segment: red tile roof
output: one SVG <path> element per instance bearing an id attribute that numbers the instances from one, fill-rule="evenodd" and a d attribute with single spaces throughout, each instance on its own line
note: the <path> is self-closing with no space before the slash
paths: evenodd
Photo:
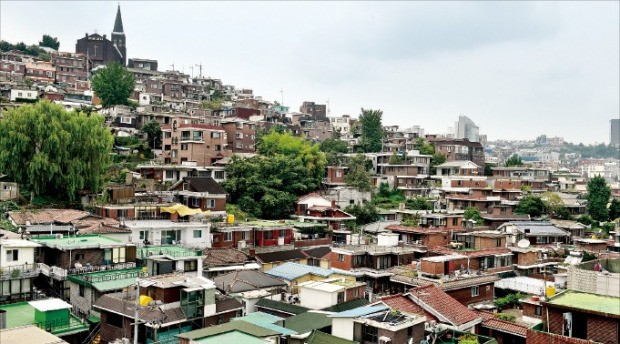
<path id="1" fill-rule="evenodd" d="M 380 298 L 379 300 L 391 308 L 399 311 L 403 313 L 413 314 L 420 316 L 426 316 L 427 322 L 438 319 L 435 316 L 425 310 L 413 301 L 408 297 L 402 294 L 397 294 Z"/>
<path id="2" fill-rule="evenodd" d="M 428 311 L 439 318 L 443 317 L 448 320 L 451 324 L 458 326 L 475 321 L 480 318 L 476 312 L 468 308 L 455 299 L 450 296 L 437 286 L 433 284 L 429 285 L 410 289 L 409 293 L 408 293 L 414 302 L 423 307 L 425 305 L 431 309 Z"/>
<path id="3" fill-rule="evenodd" d="M 90 215 L 89 212 L 71 209 L 43 209 L 39 210 L 35 210 L 13 211 L 9 212 L 9 217 L 18 225 L 25 225 L 27 221 L 32 224 L 64 223 L 68 224 L 80 219 L 84 218 Z"/>
<path id="4" fill-rule="evenodd" d="M 512 334 L 523 337 L 526 337 L 528 327 L 511 322 L 499 319 L 492 313 L 485 311 L 478 311 L 478 315 L 480 315 L 483 319 L 482 326 L 491 329 L 498 331 Z"/>

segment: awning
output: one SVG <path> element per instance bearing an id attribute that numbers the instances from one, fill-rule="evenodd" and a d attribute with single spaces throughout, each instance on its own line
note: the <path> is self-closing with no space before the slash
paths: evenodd
<path id="1" fill-rule="evenodd" d="M 209 210 L 203 212 L 201 209 L 197 208 L 190 208 L 185 205 L 181 204 L 175 204 L 175 205 L 168 207 L 161 207 L 160 210 L 161 212 L 165 212 L 173 214 L 177 213 L 181 216 L 195 215 L 198 214 L 210 215 L 210 211 L 207 211 Z"/>

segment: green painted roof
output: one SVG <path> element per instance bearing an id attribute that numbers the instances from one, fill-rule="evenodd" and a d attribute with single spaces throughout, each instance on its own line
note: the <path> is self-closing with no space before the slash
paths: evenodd
<path id="1" fill-rule="evenodd" d="M 356 344 L 359 342 L 352 341 L 338 337 L 319 331 L 315 330 L 307 339 L 307 344 Z"/>
<path id="2" fill-rule="evenodd" d="M 332 319 L 327 316 L 327 314 L 309 311 L 304 313 L 287 318 L 284 322 L 284 327 L 288 328 L 295 331 L 300 334 L 311 332 L 312 330 L 321 329 L 332 325 Z"/>
<path id="3" fill-rule="evenodd" d="M 298 333 L 288 328 L 283 327 L 275 324 L 275 323 L 284 319 L 267 313 L 261 312 L 253 312 L 246 316 L 232 319 L 234 321 L 244 321 L 275 331 L 279 332 L 285 335 L 290 335 L 296 334 Z"/>
<path id="4" fill-rule="evenodd" d="M 274 310 L 283 312 L 284 313 L 293 314 L 295 315 L 307 312 L 309 309 L 304 307 L 280 301 L 270 300 L 271 299 L 261 298 L 256 304 L 256 306 Z"/>
<path id="5" fill-rule="evenodd" d="M 31 306 L 28 302 L 21 302 L 0 306 L 1 309 L 6 311 L 6 322 L 7 328 L 11 328 L 29 325 L 35 325 L 45 330 L 46 330 L 50 327 L 45 324 L 37 323 L 35 319 L 35 308 Z M 64 335 L 72 333 L 76 333 L 88 330 L 89 326 L 83 323 L 76 317 L 70 314 L 65 324 L 60 324 L 54 323 L 51 327 L 51 333 L 55 335 Z"/>
<path id="6" fill-rule="evenodd" d="M 549 304 L 597 312 L 620 316 L 620 298 L 608 296 L 604 296 L 593 294 L 574 291 L 568 291 L 551 298 L 548 302 Z"/>
<path id="7" fill-rule="evenodd" d="M 39 236 L 30 240 L 37 243 L 45 246 L 62 250 L 84 248 L 114 247 L 126 246 L 125 244 L 119 240 L 99 235 L 78 235 L 74 236 L 65 236 L 60 239 L 55 236 Z"/>
<path id="8" fill-rule="evenodd" d="M 203 344 L 261 344 L 269 343 L 269 342 L 260 338 L 235 330 L 235 331 L 228 332 L 221 334 L 201 339 L 195 340 L 196 343 Z"/>
<path id="9" fill-rule="evenodd" d="M 231 322 L 220 325 L 208 327 L 184 333 L 177 335 L 177 337 L 195 340 L 233 331 L 238 331 L 257 337 L 262 337 L 277 336 L 281 333 L 244 321 L 231 321 Z"/>
<path id="10" fill-rule="evenodd" d="M 101 292 L 105 292 L 113 290 L 117 290 L 125 288 L 135 283 L 138 276 L 142 277 L 146 275 L 141 268 L 134 268 L 130 269 L 102 271 L 68 276 L 68 280 L 87 287 L 91 287 Z"/>
<path id="11" fill-rule="evenodd" d="M 322 309 L 324 311 L 333 312 L 337 313 L 353 309 L 364 306 L 365 306 L 370 303 L 367 299 L 363 298 L 358 298 L 360 299 L 356 299 L 342 303 Z"/>

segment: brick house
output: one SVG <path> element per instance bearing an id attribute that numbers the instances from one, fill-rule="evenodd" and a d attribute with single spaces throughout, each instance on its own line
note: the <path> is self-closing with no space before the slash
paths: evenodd
<path id="1" fill-rule="evenodd" d="M 212 216 L 219 215 L 224 215 L 226 212 L 226 205 L 227 193 L 212 177 L 186 177 L 171 186 L 170 191 L 175 192 L 175 201 L 185 205 L 191 208 L 198 208 L 204 211 L 210 210 Z"/>
<path id="2" fill-rule="evenodd" d="M 355 220 L 355 216 L 347 213 L 338 208 L 335 201 L 331 201 L 316 193 L 312 193 L 299 198 L 295 206 L 295 214 L 301 222 L 307 221 L 325 224 L 328 226 L 328 229 L 335 230 L 340 229 L 345 227 L 345 222 Z"/>
<path id="3" fill-rule="evenodd" d="M 252 122 L 238 118 L 226 118 L 221 120 L 221 124 L 226 133 L 228 147 L 232 148 L 232 152 L 249 153 L 253 153 L 256 151 L 255 146 L 256 124 Z"/>
<path id="4" fill-rule="evenodd" d="M 390 225 L 384 228 L 400 235 L 400 239 L 399 240 L 405 243 L 411 243 L 423 245 L 430 249 L 447 245 L 451 242 L 453 233 L 463 232 L 464 228 L 457 229 L 435 228 L 427 228 L 413 227 L 398 225 Z"/>
<path id="5" fill-rule="evenodd" d="M 485 157 L 484 154 L 484 149 L 481 143 L 477 142 L 471 142 L 467 139 L 432 138 L 428 141 L 435 146 L 436 153 L 446 156 L 448 162 L 452 161 L 467 160 L 474 162 L 478 166 L 484 166 Z"/>
<path id="6" fill-rule="evenodd" d="M 207 166 L 224 157 L 231 156 L 232 152 L 228 147 L 227 135 L 223 127 L 204 124 L 183 123 L 180 118 L 174 118 L 171 125 L 163 125 L 162 130 L 163 139 L 162 146 L 162 155 L 166 164 L 180 164 L 185 161 L 194 161 L 199 165 Z"/>
<path id="7" fill-rule="evenodd" d="M 36 62 L 26 62 L 25 71 L 25 77 L 33 80 L 39 82 L 51 84 L 55 82 L 56 69 L 51 63 L 47 62 L 38 61 Z"/>
<path id="8" fill-rule="evenodd" d="M 90 90 L 90 83 L 88 80 L 89 63 L 85 55 L 73 53 L 61 52 L 60 53 L 52 55 L 52 63 L 55 67 L 55 79 L 56 83 L 65 84 L 70 90 L 79 91 Z"/>

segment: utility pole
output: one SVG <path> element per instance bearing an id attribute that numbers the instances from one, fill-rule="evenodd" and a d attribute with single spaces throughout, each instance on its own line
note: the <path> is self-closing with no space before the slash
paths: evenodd
<path id="1" fill-rule="evenodd" d="M 175 67 L 174 62 L 170 65 L 172 68 L 173 73 L 175 71 Z"/>
<path id="2" fill-rule="evenodd" d="M 198 67 L 199 67 L 199 78 L 202 78 L 202 63 L 200 62 L 201 63 L 194 65 Z"/>
<path id="3" fill-rule="evenodd" d="M 193 76 L 194 66 L 191 66 L 189 67 L 191 71 L 191 78 L 193 78 Z"/>
<path id="4" fill-rule="evenodd" d="M 330 112 L 330 102 L 329 97 L 326 101 L 327 107 L 327 116 L 329 116 Z"/>
<path id="5" fill-rule="evenodd" d="M 283 90 L 282 87 L 280 91 L 281 95 L 281 106 L 284 106 L 283 96 L 284 92 L 283 94 Z"/>

